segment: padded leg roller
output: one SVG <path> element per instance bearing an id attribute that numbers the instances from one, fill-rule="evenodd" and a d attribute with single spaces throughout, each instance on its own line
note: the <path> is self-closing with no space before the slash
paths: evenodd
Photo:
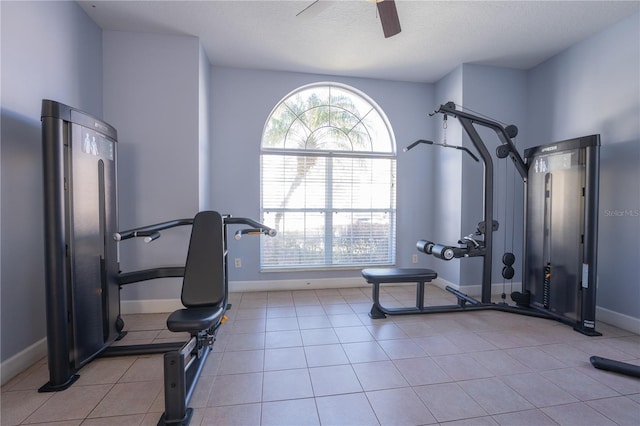
<path id="1" fill-rule="evenodd" d="M 590 359 L 591 364 L 596 368 L 621 374 L 633 377 L 640 378 L 640 366 L 623 362 L 600 357 L 596 356 L 592 356 Z"/>

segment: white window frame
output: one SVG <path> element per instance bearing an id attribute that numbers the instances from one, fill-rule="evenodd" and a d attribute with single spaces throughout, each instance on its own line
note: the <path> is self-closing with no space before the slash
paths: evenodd
<path id="1" fill-rule="evenodd" d="M 375 265 L 386 266 L 394 265 L 396 258 L 396 144 L 392 128 L 384 112 L 369 96 L 350 86 L 333 82 L 321 82 L 300 87 L 282 98 L 274 108 L 266 121 L 262 137 L 260 161 L 261 165 L 260 184 L 261 189 L 260 212 L 263 223 L 271 226 L 275 225 L 273 214 L 279 214 L 285 224 L 287 214 L 317 214 L 324 215 L 324 234 L 321 239 L 324 255 L 324 261 L 279 263 L 275 264 L 265 257 L 265 249 L 277 245 L 277 241 L 261 239 L 261 252 L 260 263 L 262 271 L 272 271 L 314 269 L 349 269 Z M 282 146 L 274 147 L 265 142 L 271 119 L 281 106 L 298 94 L 314 89 L 329 90 L 329 99 L 333 99 L 330 91 L 335 90 L 352 97 L 355 102 L 352 111 L 343 110 L 355 123 L 353 127 L 360 126 L 360 133 L 369 138 L 369 147 L 355 147 L 346 133 L 351 149 L 346 149 L 333 146 L 326 149 L 320 149 L 316 146 L 287 147 L 287 138 L 296 119 L 302 121 L 301 116 L 313 108 L 309 108 L 301 114 L 296 114 L 282 138 Z M 323 205 L 309 207 L 265 206 L 265 168 L 270 159 L 283 160 L 294 158 L 299 162 L 301 157 L 315 158 L 323 162 L 325 193 Z M 370 174 L 374 175 L 373 163 L 378 162 L 389 175 L 387 182 L 380 178 L 369 178 L 376 181 L 383 180 L 382 185 L 388 185 L 384 193 L 388 195 L 388 206 L 360 208 L 352 206 L 348 208 L 334 208 L 332 201 L 335 195 L 332 188 L 333 164 L 340 161 L 355 164 L 368 164 Z M 340 214 L 351 215 L 352 224 L 355 217 L 365 222 L 369 219 L 369 227 L 374 229 L 373 218 L 386 215 L 388 223 L 388 241 L 381 251 L 387 251 L 382 260 L 379 254 L 371 256 L 363 255 L 360 259 L 349 262 L 336 262 L 333 243 L 334 233 L 333 218 Z M 332 124 L 320 126 L 316 129 L 306 128 L 310 133 L 327 130 L 341 133 Z M 382 127 L 385 132 L 380 140 L 386 142 L 382 148 L 374 141 L 377 129 L 379 134 Z M 369 113 L 376 124 L 376 129 L 367 127 Z M 338 108 L 330 102 L 315 107 Z M 314 239 L 307 237 L 305 228 L 304 244 Z M 356 105 L 362 107 L 366 105 L 366 111 L 361 111 Z M 279 235 L 286 235 L 286 225 Z M 364 240 L 361 236 L 357 238 L 351 238 L 352 242 L 357 239 Z M 368 244 L 375 245 L 373 237 Z M 285 196 L 277 199 L 284 203 Z M 351 239 L 343 236 L 342 241 Z M 348 256 L 358 257 L 352 253 Z"/>

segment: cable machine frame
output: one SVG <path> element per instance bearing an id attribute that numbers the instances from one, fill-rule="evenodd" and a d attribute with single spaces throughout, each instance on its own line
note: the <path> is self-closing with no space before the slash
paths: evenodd
<path id="1" fill-rule="evenodd" d="M 515 137 L 517 129 L 514 125 L 506 128 L 494 121 L 458 110 L 453 102 L 443 105 L 431 115 L 439 113 L 456 117 L 470 138 L 474 146 L 479 153 L 483 164 L 483 222 L 485 222 L 482 288 L 481 299 L 482 303 L 491 303 L 491 279 L 493 247 L 493 234 L 486 224 L 493 224 L 494 219 L 493 212 L 494 196 L 493 192 L 494 174 L 493 159 L 481 137 L 473 125 L 477 124 L 495 131 L 504 148 L 514 164 L 518 172 L 525 183 L 527 178 L 527 167 L 510 137 Z"/>
<path id="2" fill-rule="evenodd" d="M 492 156 L 474 125 L 479 125 L 493 130 L 502 144 L 495 149 L 498 158 L 510 157 L 523 182 L 526 194 L 529 165 L 523 160 L 511 138 L 517 136 L 518 130 L 514 124 L 504 127 L 498 122 L 457 109 L 455 103 L 448 102 L 429 115 L 443 114 L 445 118 L 450 115 L 458 119 L 479 154 L 483 164 L 483 218 L 478 227 L 477 235 L 484 235 L 484 241 L 467 240 L 459 244 L 466 243 L 466 247 L 447 247 L 422 240 L 417 243 L 418 251 L 445 259 L 483 256 L 483 268 L 480 301 L 449 286 L 444 289 L 455 295 L 458 300 L 457 305 L 431 306 L 424 307 L 420 302 L 415 308 L 382 308 L 376 295 L 380 284 L 389 282 L 401 282 L 404 269 L 388 269 L 388 275 L 371 273 L 372 270 L 363 270 L 363 274 L 374 287 L 374 303 L 370 315 L 374 318 L 381 318 L 389 314 L 425 314 L 490 309 L 543 318 L 556 320 L 571 326 L 577 331 L 588 336 L 597 336 L 602 334 L 595 330 L 595 316 L 577 321 L 562 315 L 534 306 L 517 303 L 516 307 L 503 302 L 497 303 L 491 302 L 493 245 L 493 231 L 497 230 L 497 223 L 494 219 L 493 211 L 494 199 L 494 170 Z M 587 295 L 580 294 L 581 306 L 590 305 L 591 311 L 595 311 L 595 285 L 583 287 L 589 291 Z M 586 201 L 592 207 L 597 204 L 597 175 L 590 173 L 587 184 L 596 185 L 596 194 Z M 404 282 L 420 279 L 418 287 L 423 286 L 426 280 L 413 270 L 408 270 Z M 590 245 L 585 251 L 590 259 L 595 255 L 595 235 L 589 235 Z M 406 148 L 410 149 L 420 143 L 434 144 L 427 141 L 420 140 Z M 471 153 L 462 147 L 449 146 L 463 151 Z M 424 273 L 429 272 L 437 276 L 432 270 L 420 270 Z M 524 201 L 526 225 L 526 196 Z M 523 273 L 523 288 L 527 288 L 525 282 Z M 591 209 L 587 214 L 592 216 Z"/>

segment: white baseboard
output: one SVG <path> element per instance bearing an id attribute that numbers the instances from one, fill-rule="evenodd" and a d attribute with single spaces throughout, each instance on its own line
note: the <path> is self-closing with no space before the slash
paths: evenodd
<path id="1" fill-rule="evenodd" d="M 229 282 L 229 293 L 238 292 L 269 291 L 288 290 L 311 290 L 335 288 L 364 287 L 370 286 L 362 277 L 352 277 L 350 278 L 326 278 L 302 280 L 276 280 L 254 281 L 235 281 Z"/>
<path id="2" fill-rule="evenodd" d="M 148 299 L 144 300 L 122 300 L 121 303 L 120 310 L 122 315 L 131 314 L 167 313 L 169 313 L 184 307 L 179 299 Z"/>
<path id="3" fill-rule="evenodd" d="M 600 307 L 601 306 L 596 306 L 596 320 L 634 333 L 640 334 L 640 318 L 636 318 Z M 597 323 L 596 328 L 597 330 Z"/>
<path id="4" fill-rule="evenodd" d="M 43 338 L 0 364 L 0 379 L 1 385 L 5 385 L 10 380 L 43 358 L 47 356 L 47 339 Z"/>

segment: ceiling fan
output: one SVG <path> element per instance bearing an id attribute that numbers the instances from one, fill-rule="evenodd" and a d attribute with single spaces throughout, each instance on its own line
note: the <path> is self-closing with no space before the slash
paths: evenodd
<path id="1" fill-rule="evenodd" d="M 395 3 L 395 0 L 367 0 L 376 3 L 378 13 L 382 26 L 385 38 L 391 37 L 401 32 L 401 28 Z M 295 15 L 298 16 L 311 8 L 311 7 L 316 6 L 315 10 L 320 8 L 317 7 L 321 0 L 316 0 Z M 322 2 L 326 6 L 329 4 L 326 2 Z"/>
<path id="2" fill-rule="evenodd" d="M 382 25 L 385 38 L 391 37 L 401 32 L 400 24 L 396 7 L 394 0 L 375 0 Z"/>

